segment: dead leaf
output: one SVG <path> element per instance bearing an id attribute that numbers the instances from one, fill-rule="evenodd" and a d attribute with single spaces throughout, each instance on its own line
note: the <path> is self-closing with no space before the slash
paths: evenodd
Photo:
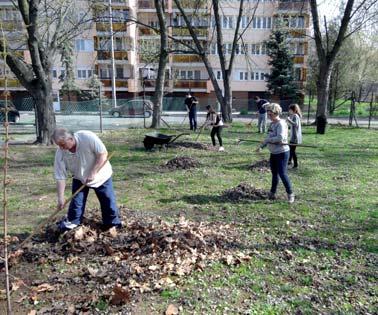
<path id="1" fill-rule="evenodd" d="M 36 315 L 37 313 L 37 311 L 36 310 L 32 310 L 27 314 L 30 315 Z"/>
<path id="2" fill-rule="evenodd" d="M 74 237 L 75 240 L 82 240 L 84 239 L 85 231 L 84 233 L 84 228 L 85 227 L 81 226 L 79 227 L 75 230 Z"/>
<path id="3" fill-rule="evenodd" d="M 34 291 L 39 292 L 50 292 L 55 290 L 54 286 L 51 286 L 51 285 L 47 283 L 44 283 L 39 285 L 35 288 L 33 288 Z"/>
<path id="4" fill-rule="evenodd" d="M 120 285 L 116 285 L 113 289 L 113 295 L 111 299 L 110 304 L 115 305 L 122 305 L 128 302 L 130 302 L 131 297 L 130 295 L 130 291 L 126 289 L 122 288 L 122 286 Z"/>
<path id="5" fill-rule="evenodd" d="M 25 285 L 24 281 L 20 279 L 15 280 L 17 281 L 11 283 L 11 291 L 17 291 L 21 286 Z"/>
<path id="6" fill-rule="evenodd" d="M 169 304 L 165 313 L 165 315 L 177 315 L 179 314 L 179 310 L 178 309 L 175 305 L 171 304 L 170 305 Z"/>

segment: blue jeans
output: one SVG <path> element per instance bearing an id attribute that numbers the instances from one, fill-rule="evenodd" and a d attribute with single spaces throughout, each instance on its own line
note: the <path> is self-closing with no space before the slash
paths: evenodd
<path id="1" fill-rule="evenodd" d="M 292 188 L 290 180 L 287 173 L 287 168 L 289 156 L 290 155 L 289 151 L 287 151 L 282 153 L 276 154 L 271 154 L 270 157 L 270 166 L 272 174 L 272 180 L 271 193 L 274 194 L 276 193 L 279 180 L 280 177 L 282 181 L 288 194 L 292 194 Z"/>
<path id="2" fill-rule="evenodd" d="M 266 128 L 267 114 L 265 113 L 263 114 L 259 113 L 258 116 L 258 132 L 261 133 L 265 133 Z"/>
<path id="3" fill-rule="evenodd" d="M 189 116 L 190 130 L 194 130 L 194 132 L 197 128 L 197 115 L 196 108 L 192 108 L 189 112 Z"/>
<path id="4" fill-rule="evenodd" d="M 114 194 L 112 182 L 112 178 L 110 178 L 100 186 L 96 188 L 92 188 L 95 192 L 98 199 L 100 203 L 102 216 L 102 220 L 104 225 L 114 226 L 121 225 L 119 214 L 119 210 L 116 204 L 115 194 Z M 85 207 L 90 187 L 86 187 L 81 191 L 71 200 L 70 205 L 68 211 L 68 220 L 72 223 L 77 225 L 81 224 L 84 216 Z M 72 187 L 72 193 L 76 192 L 82 185 L 81 181 L 73 178 Z"/>

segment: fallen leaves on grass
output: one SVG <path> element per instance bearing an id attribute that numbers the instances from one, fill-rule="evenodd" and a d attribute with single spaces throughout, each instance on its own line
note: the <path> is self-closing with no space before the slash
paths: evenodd
<path id="1" fill-rule="evenodd" d="M 165 315 L 177 315 L 179 314 L 179 310 L 178 309 L 175 305 L 171 304 L 169 305 L 168 306 L 166 312 L 165 310 Z"/>
<path id="2" fill-rule="evenodd" d="M 265 172 L 269 172 L 270 170 L 270 164 L 268 160 L 261 160 L 251 164 L 248 168 L 249 170 L 254 171 Z"/>
<path id="3" fill-rule="evenodd" d="M 227 190 L 223 192 L 222 197 L 228 201 L 236 202 L 242 200 L 263 200 L 268 198 L 268 192 L 261 189 L 256 188 L 246 183 L 242 183 L 237 186 L 237 187 L 230 189 Z"/>
<path id="4" fill-rule="evenodd" d="M 171 147 L 180 148 L 180 147 L 185 148 L 191 148 L 201 150 L 213 150 L 213 146 L 196 142 L 192 142 L 186 141 L 184 142 L 175 142 L 170 144 Z"/>
<path id="5" fill-rule="evenodd" d="M 44 261 L 56 261 L 59 256 L 64 263 L 64 274 L 52 277 L 52 282 L 39 284 L 34 290 L 38 294 L 33 301 L 29 298 L 33 304 L 40 299 L 40 293 L 55 290 L 57 286 L 73 284 L 82 288 L 87 295 L 95 290 L 111 305 L 122 305 L 134 300 L 137 295 L 148 292 L 159 292 L 165 289 L 175 287 L 181 283 L 184 277 L 196 270 L 202 270 L 208 265 L 216 261 L 231 265 L 235 265 L 250 259 L 247 253 L 243 252 L 244 245 L 240 243 L 241 238 L 238 227 L 232 224 L 217 223 L 195 222 L 188 220 L 184 217 L 173 223 L 164 221 L 157 217 L 133 218 L 129 216 L 128 221 L 124 228 L 115 232 L 102 232 L 94 222 L 98 222 L 100 218 L 95 216 L 85 220 L 86 224 L 64 234 L 54 243 L 45 242 L 44 235 L 38 236 L 25 251 L 24 256 L 25 261 L 32 264 L 41 262 L 41 257 L 45 257 Z M 81 305 L 75 305 L 78 310 Z M 101 285 L 101 292 L 97 291 Z"/>
<path id="6" fill-rule="evenodd" d="M 184 156 L 180 157 L 176 157 L 172 159 L 165 163 L 164 167 L 165 167 L 171 170 L 182 169 L 189 169 L 198 167 L 201 164 L 195 159 L 190 157 Z"/>

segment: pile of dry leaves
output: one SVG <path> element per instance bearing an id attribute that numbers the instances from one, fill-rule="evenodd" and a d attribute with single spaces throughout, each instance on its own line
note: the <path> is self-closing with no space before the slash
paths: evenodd
<path id="1" fill-rule="evenodd" d="M 238 227 L 232 224 L 193 222 L 180 217 L 178 222 L 170 223 L 155 217 L 129 217 L 125 227 L 119 230 L 113 228 L 103 233 L 98 227 L 99 218 L 93 215 L 85 224 L 73 230 L 60 235 L 56 242 L 48 242 L 45 236 L 41 235 L 25 248 L 18 262 L 12 262 L 12 269 L 27 264 L 34 267 L 46 264 L 64 266 L 64 273 L 57 273 L 49 276 L 48 281 L 31 283 L 35 286 L 34 294 L 38 296 L 38 292 L 53 291 L 66 290 L 72 286 L 80 290 L 82 295 L 93 296 L 75 303 L 75 308 L 86 309 L 95 300 L 103 299 L 112 305 L 122 305 L 134 300 L 141 293 L 157 291 L 173 287 L 180 283 L 183 276 L 190 274 L 193 270 L 203 270 L 207 264 L 220 261 L 230 265 L 238 264 L 251 258 L 246 253 Z M 54 310 L 60 307 L 55 301 Z"/>
<path id="2" fill-rule="evenodd" d="M 177 157 L 173 159 L 172 159 L 165 163 L 164 167 L 170 169 L 170 170 L 183 169 L 197 168 L 200 164 L 196 159 L 190 157 L 184 156 L 180 157 Z"/>
<path id="3" fill-rule="evenodd" d="M 248 168 L 249 170 L 254 171 L 265 172 L 269 172 L 270 170 L 270 164 L 268 160 L 261 160 L 251 164 Z"/>
<path id="4" fill-rule="evenodd" d="M 234 201 L 232 202 L 243 200 L 263 200 L 268 198 L 268 192 L 261 189 L 256 188 L 246 183 L 240 183 L 237 187 L 224 191 L 222 195 L 223 198 L 228 201 Z"/>
<path id="5" fill-rule="evenodd" d="M 191 148 L 201 150 L 214 150 L 212 145 L 204 144 L 198 142 L 194 142 L 185 141 L 181 142 L 174 142 L 170 144 L 171 147 L 180 148 Z"/>

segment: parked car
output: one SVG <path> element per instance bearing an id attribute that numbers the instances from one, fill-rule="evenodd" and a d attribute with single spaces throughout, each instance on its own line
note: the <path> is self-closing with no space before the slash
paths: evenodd
<path id="1" fill-rule="evenodd" d="M 153 104 L 150 100 L 136 99 L 131 99 L 120 105 L 116 107 L 109 110 L 109 114 L 114 117 L 118 118 L 119 117 L 126 117 L 130 118 L 135 117 L 143 117 L 147 118 L 151 117 L 152 114 Z M 121 101 L 120 99 L 119 102 Z"/>
<path id="2" fill-rule="evenodd" d="M 20 120 L 20 114 L 18 110 L 12 105 L 8 105 L 8 121 L 16 123 L 17 122 Z M 5 111 L 5 105 L 4 103 L 0 103 L 0 122 L 4 122 L 6 120 Z"/>

